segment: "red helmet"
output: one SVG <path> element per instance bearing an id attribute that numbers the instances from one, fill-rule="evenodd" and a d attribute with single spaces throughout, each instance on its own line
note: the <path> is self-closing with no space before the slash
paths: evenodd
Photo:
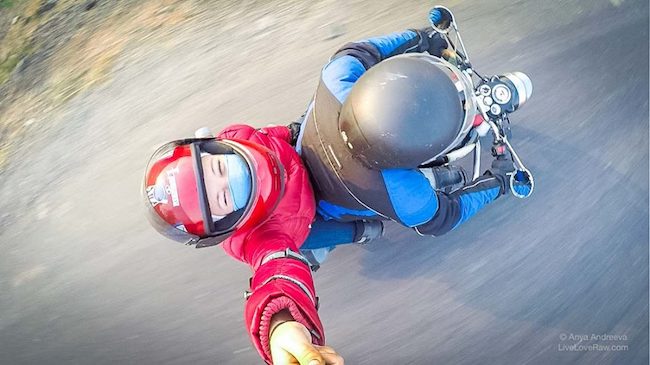
<path id="1" fill-rule="evenodd" d="M 285 170 L 275 154 L 265 147 L 246 140 L 205 138 L 195 138 L 169 142 L 156 150 L 147 165 L 142 192 L 149 220 L 159 232 L 169 238 L 188 244 L 197 244 L 196 248 L 216 245 L 229 237 L 235 230 L 251 228 L 260 224 L 268 218 L 279 202 L 284 192 Z M 216 221 L 212 218 L 205 186 L 201 158 L 206 153 L 215 155 L 226 154 L 236 154 L 243 158 L 250 172 L 251 186 L 250 198 L 243 208 L 235 211 Z"/>

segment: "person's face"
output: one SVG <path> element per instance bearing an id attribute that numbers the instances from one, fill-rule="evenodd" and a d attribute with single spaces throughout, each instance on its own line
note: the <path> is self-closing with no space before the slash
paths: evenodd
<path id="1" fill-rule="evenodd" d="M 229 183 L 227 167 L 223 155 L 206 155 L 201 158 L 205 185 L 208 198 L 209 206 L 212 215 L 224 216 L 234 211 L 232 196 L 229 187 Z"/>

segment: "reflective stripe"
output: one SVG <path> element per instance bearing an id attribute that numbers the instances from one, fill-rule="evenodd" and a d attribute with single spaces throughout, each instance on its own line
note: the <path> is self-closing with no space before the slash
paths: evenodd
<path id="1" fill-rule="evenodd" d="M 290 258 L 298 260 L 302 262 L 308 266 L 310 265 L 307 259 L 299 253 L 295 252 L 288 248 L 283 251 L 278 251 L 270 254 L 264 257 L 262 261 L 260 266 L 265 264 L 275 259 L 284 258 Z"/>
<path id="2" fill-rule="evenodd" d="M 281 275 L 280 274 L 276 275 L 273 275 L 263 282 L 261 286 L 265 285 L 270 282 L 277 279 L 281 279 L 286 280 L 295 284 L 299 286 L 306 294 L 314 304 L 316 306 L 317 304 L 313 296 L 305 284 L 295 279 L 285 275 Z"/>
<path id="3" fill-rule="evenodd" d="M 413 227 L 416 232 L 419 236 L 426 237 L 436 237 L 435 235 L 431 234 L 424 234 L 417 228 L 419 227 Z"/>
<path id="4" fill-rule="evenodd" d="M 493 180 L 496 180 L 495 176 L 481 180 L 477 181 L 470 185 L 467 185 L 462 188 L 462 190 L 467 190 L 475 187 L 482 183 Z"/>

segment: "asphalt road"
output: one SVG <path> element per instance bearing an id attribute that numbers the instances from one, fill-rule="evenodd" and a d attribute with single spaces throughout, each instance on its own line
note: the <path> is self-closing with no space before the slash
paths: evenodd
<path id="1" fill-rule="evenodd" d="M 391 224 L 384 239 L 369 246 L 338 247 L 315 277 L 329 343 L 351 364 L 648 364 L 648 6 L 647 0 L 524 1 L 445 1 L 456 15 L 475 68 L 486 74 L 520 70 L 529 74 L 535 86 L 532 100 L 513 116 L 513 143 L 536 176 L 537 188 L 530 200 L 502 199 L 457 230 L 439 238 L 424 238 Z M 195 250 L 167 241 L 147 226 L 138 191 L 147 156 L 164 141 L 190 135 L 201 125 L 218 129 L 234 121 L 258 125 L 286 123 L 302 112 L 315 88 L 320 67 L 337 47 L 349 40 L 425 25 L 426 14 L 432 3 L 407 0 L 357 1 L 325 0 L 313 2 L 249 2 L 226 6 L 224 1 L 152 46 L 131 49 L 114 68 L 112 81 L 71 101 L 62 112 L 37 119 L 0 180 L 0 364 L 204 364 L 260 364 L 243 328 L 241 292 L 247 287 L 248 268 L 226 256 L 220 248 Z"/>

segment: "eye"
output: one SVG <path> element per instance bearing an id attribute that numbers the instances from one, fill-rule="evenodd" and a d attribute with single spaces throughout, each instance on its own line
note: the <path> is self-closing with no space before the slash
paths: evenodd
<path id="1" fill-rule="evenodd" d="M 218 169 L 220 176 L 224 176 L 223 175 L 222 161 L 218 160 Z"/>

